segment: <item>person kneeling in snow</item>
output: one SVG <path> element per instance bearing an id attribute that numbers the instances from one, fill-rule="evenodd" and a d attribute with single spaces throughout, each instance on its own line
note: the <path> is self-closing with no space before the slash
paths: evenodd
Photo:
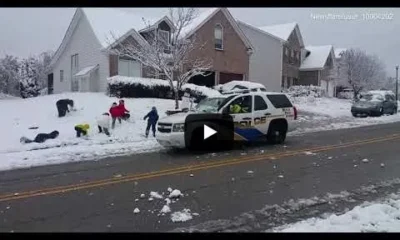
<path id="1" fill-rule="evenodd" d="M 150 127 L 152 128 L 153 136 L 154 138 L 155 136 L 156 128 L 156 124 L 159 118 L 156 107 L 153 106 L 151 111 L 144 117 L 144 119 L 145 121 L 147 117 L 148 119 L 148 121 L 146 129 L 146 137 L 148 137 L 149 133 Z"/>
<path id="2" fill-rule="evenodd" d="M 97 120 L 98 130 L 99 128 L 99 133 L 105 132 L 104 133 L 108 136 L 110 136 L 109 130 L 110 124 L 110 114 L 108 113 L 103 113 Z"/>
<path id="3" fill-rule="evenodd" d="M 75 126 L 76 136 L 79 138 L 81 135 L 86 136 L 88 132 L 89 127 L 90 128 L 89 124 L 79 124 Z"/>
<path id="4" fill-rule="evenodd" d="M 58 131 L 54 131 L 50 133 L 39 133 L 34 139 L 34 140 L 29 139 L 25 137 L 21 137 L 20 142 L 25 144 L 28 143 L 36 142 L 37 143 L 42 143 L 49 139 L 54 139 L 58 137 L 59 136 L 59 132 Z"/>
<path id="5" fill-rule="evenodd" d="M 73 100 L 69 99 L 61 99 L 56 102 L 56 106 L 58 111 L 58 116 L 60 117 L 64 117 L 66 114 L 66 112 L 70 112 L 69 107 L 70 106 L 72 110 L 74 106 L 74 104 Z"/>
<path id="6" fill-rule="evenodd" d="M 120 111 L 116 102 L 114 102 L 109 110 L 110 115 L 111 113 L 112 121 L 112 126 L 111 126 L 113 130 L 115 127 L 115 123 L 118 118 L 118 120 L 121 125 L 121 122 Z"/>

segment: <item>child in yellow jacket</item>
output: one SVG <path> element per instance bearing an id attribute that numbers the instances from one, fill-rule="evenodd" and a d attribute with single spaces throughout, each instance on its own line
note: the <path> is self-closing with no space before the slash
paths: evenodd
<path id="1" fill-rule="evenodd" d="M 86 136 L 88 132 L 89 127 L 90 128 L 89 124 L 79 124 L 75 126 L 76 136 L 78 137 L 82 136 L 80 135 Z"/>

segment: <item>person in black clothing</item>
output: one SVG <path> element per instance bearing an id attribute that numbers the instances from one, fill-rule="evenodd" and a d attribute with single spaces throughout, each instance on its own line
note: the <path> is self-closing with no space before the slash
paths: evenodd
<path id="1" fill-rule="evenodd" d="M 59 136 L 59 132 L 55 130 L 56 131 L 54 131 L 50 133 L 39 133 L 34 139 L 34 140 L 29 139 L 25 137 L 21 137 L 20 142 L 23 143 L 30 143 L 34 142 L 38 143 L 42 143 L 49 139 L 54 139 L 58 137 Z"/>
<path id="2" fill-rule="evenodd" d="M 73 100 L 69 99 L 61 99 L 57 101 L 56 104 L 58 112 L 58 116 L 60 117 L 64 117 L 66 114 L 66 112 L 70 112 L 69 107 L 73 108 L 74 107 L 74 103 Z"/>

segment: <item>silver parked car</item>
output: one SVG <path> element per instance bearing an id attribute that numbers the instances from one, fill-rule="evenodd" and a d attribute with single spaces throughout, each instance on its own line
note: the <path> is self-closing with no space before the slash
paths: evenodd
<path id="1" fill-rule="evenodd" d="M 360 96 L 360 99 L 354 103 L 351 108 L 352 115 L 355 117 L 362 116 L 380 116 L 384 114 L 393 114 L 397 113 L 398 106 L 395 97 L 394 93 L 391 91 L 370 91 Z"/>

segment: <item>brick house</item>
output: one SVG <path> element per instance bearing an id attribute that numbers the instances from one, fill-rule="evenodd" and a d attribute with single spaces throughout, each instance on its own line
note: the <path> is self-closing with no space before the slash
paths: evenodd
<path id="1" fill-rule="evenodd" d="M 259 27 L 258 28 L 263 31 L 273 35 L 283 40 L 282 51 L 282 65 L 281 84 L 281 88 L 285 89 L 290 86 L 299 84 L 300 74 L 299 69 L 302 62 L 304 58 L 304 44 L 300 29 L 296 22 L 290 23 L 282 24 Z"/>
<path id="2" fill-rule="evenodd" d="M 227 8 L 211 8 L 201 12 L 193 22 L 182 31 L 187 38 L 195 37 L 195 41 L 203 43 L 202 48 L 191 52 L 192 57 L 199 57 L 203 59 L 210 59 L 212 63 L 209 76 L 205 77 L 201 76 L 197 76 L 190 80 L 189 82 L 199 85 L 211 86 L 228 82 L 234 80 L 249 80 L 249 60 L 253 47 L 248 39 L 239 27 Z"/>
<path id="3" fill-rule="evenodd" d="M 307 50 L 306 57 L 301 64 L 300 69 L 300 85 L 309 85 L 320 86 L 325 89 L 326 94 L 331 97 L 335 96 L 335 91 L 336 85 L 332 70 L 334 70 L 335 62 L 335 56 L 332 45 L 325 46 L 308 46 L 304 48 Z"/>

